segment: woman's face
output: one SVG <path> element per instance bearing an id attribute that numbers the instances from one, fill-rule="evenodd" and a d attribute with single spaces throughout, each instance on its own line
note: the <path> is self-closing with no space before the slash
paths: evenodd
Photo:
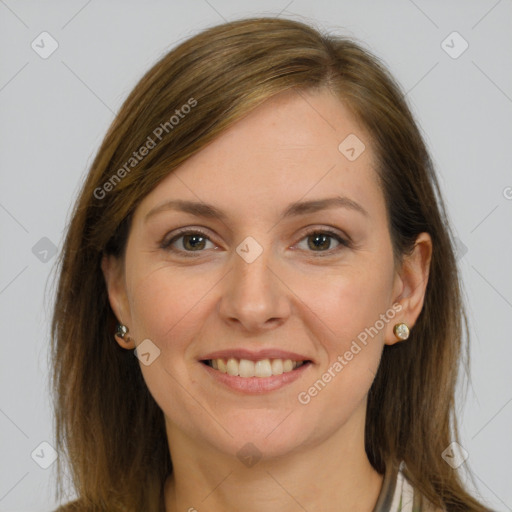
<path id="1" fill-rule="evenodd" d="M 141 203 L 134 214 L 124 262 L 104 263 L 111 303 L 119 320 L 128 326 L 136 345 L 145 342 L 138 351 L 147 387 L 165 414 L 168 436 L 187 439 L 232 456 L 249 442 L 266 457 L 296 452 L 337 437 L 360 442 L 364 428 L 366 397 L 377 370 L 384 343 L 394 343 L 393 326 L 400 321 L 415 322 L 404 298 L 408 283 L 395 271 L 384 197 L 377 181 L 374 156 L 368 133 L 330 92 L 285 92 L 264 103 L 169 175 Z"/>

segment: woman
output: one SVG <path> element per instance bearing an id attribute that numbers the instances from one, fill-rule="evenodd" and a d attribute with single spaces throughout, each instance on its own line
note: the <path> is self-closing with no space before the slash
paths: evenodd
<path id="1" fill-rule="evenodd" d="M 464 451 L 456 452 L 457 424 L 454 414 L 454 393 L 463 327 L 467 328 L 451 237 L 439 188 L 426 147 L 397 84 L 375 57 L 351 40 L 321 34 L 305 24 L 283 19 L 257 18 L 236 21 L 206 30 L 172 50 L 145 75 L 127 99 L 106 136 L 77 201 L 65 241 L 53 323 L 53 346 L 58 448 L 67 452 L 78 499 L 61 510 L 156 511 L 315 510 L 332 511 L 482 511 L 486 508 L 466 493 L 455 469 L 465 461 Z"/>

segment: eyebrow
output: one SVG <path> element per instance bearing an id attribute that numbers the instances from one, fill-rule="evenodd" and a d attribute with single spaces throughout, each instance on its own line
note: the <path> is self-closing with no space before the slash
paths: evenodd
<path id="1" fill-rule="evenodd" d="M 301 215 L 312 213 L 326 209 L 336 208 L 335 207 L 348 209 L 359 213 L 367 217 L 369 216 L 368 212 L 358 203 L 348 197 L 342 196 L 337 196 L 326 198 L 306 201 L 302 201 L 291 203 L 283 212 L 280 217 L 280 220 Z M 147 222 L 149 218 L 160 212 L 170 210 L 179 211 L 202 217 L 215 219 L 226 221 L 228 217 L 226 213 L 213 205 L 207 203 L 184 200 L 170 200 L 153 208 L 145 217 L 144 222 Z"/>

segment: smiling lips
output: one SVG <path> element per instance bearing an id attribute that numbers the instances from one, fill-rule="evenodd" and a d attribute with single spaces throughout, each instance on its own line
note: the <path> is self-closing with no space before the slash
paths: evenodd
<path id="1" fill-rule="evenodd" d="M 231 376 L 238 376 L 246 378 L 254 377 L 258 377 L 262 378 L 275 376 L 290 372 L 303 365 L 306 361 L 302 360 L 296 361 L 289 359 L 273 358 L 275 359 L 265 358 L 254 361 L 249 359 L 229 357 L 231 358 L 213 358 L 203 362 L 214 369 Z"/>
<path id="2" fill-rule="evenodd" d="M 238 359 L 234 357 L 211 357 L 213 358 L 201 361 L 204 369 L 220 384 L 243 394 L 257 395 L 278 390 L 290 384 L 300 378 L 309 368 L 312 362 L 308 360 L 301 360 L 283 359 L 275 357 L 269 357 L 255 360 L 242 358 Z"/>
<path id="3" fill-rule="evenodd" d="M 201 357 L 199 361 L 215 381 L 233 390 L 247 394 L 259 394 L 277 390 L 299 379 L 315 362 L 306 355 L 278 349 L 267 348 L 256 351 L 244 349 L 228 349 L 212 352 Z"/>

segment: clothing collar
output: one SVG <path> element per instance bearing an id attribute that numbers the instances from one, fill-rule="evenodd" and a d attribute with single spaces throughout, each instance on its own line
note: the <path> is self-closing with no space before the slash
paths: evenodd
<path id="1" fill-rule="evenodd" d="M 380 493 L 375 506 L 372 512 L 390 512 L 397 487 L 397 483 L 399 470 L 394 464 L 386 464 L 386 468 Z"/>

